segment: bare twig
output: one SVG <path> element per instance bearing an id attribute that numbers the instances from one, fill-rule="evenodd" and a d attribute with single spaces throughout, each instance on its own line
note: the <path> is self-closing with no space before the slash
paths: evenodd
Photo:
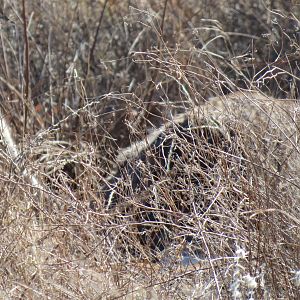
<path id="1" fill-rule="evenodd" d="M 163 13 L 160 26 L 161 36 L 163 36 L 164 26 L 166 11 L 168 0 L 165 0 L 164 5 Z"/>
<path id="2" fill-rule="evenodd" d="M 11 159 L 14 163 L 17 160 L 20 155 L 20 152 L 14 140 L 10 127 L 5 118 L 0 108 L 0 135 L 2 138 L 6 146 Z M 29 176 L 32 186 L 37 188 L 42 189 L 42 185 L 40 184 L 38 180 L 35 176 L 30 174 L 26 168 L 25 168 L 23 172 L 24 177 L 25 176 Z"/>
<path id="3" fill-rule="evenodd" d="M 25 53 L 25 65 L 24 74 L 25 84 L 24 101 L 23 105 L 24 115 L 23 133 L 25 136 L 26 132 L 27 123 L 28 111 L 29 89 L 30 84 L 29 81 L 29 46 L 27 30 L 26 9 L 25 0 L 22 0 L 22 9 L 23 29 L 24 33 Z"/>
<path id="4" fill-rule="evenodd" d="M 102 11 L 101 12 L 99 16 L 98 24 L 96 30 L 94 37 L 92 46 L 90 50 L 89 57 L 89 62 L 87 74 L 89 73 L 90 65 L 92 63 L 94 63 L 94 53 L 98 37 L 98 36 L 102 22 L 104 14 L 108 1 L 109 0 L 105 0 Z"/>

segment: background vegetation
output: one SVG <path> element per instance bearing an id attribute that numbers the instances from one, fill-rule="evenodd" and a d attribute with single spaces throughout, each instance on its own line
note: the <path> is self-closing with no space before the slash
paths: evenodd
<path id="1" fill-rule="evenodd" d="M 189 131 L 186 137 L 172 116 L 205 107 L 209 98 L 238 91 L 258 90 L 269 97 L 288 99 L 299 99 L 299 29 L 300 7 L 297 1 L 279 0 L 240 1 L 236 0 L 187 0 L 144 1 L 44 0 L 29 1 L 1 0 L 0 5 L 0 87 L 2 120 L 1 125 L 0 178 L 0 227 L 1 231 L 0 258 L 0 296 L 5 299 L 300 299 L 299 232 L 300 212 L 298 122 L 285 116 L 277 116 L 277 127 L 266 134 L 259 122 L 233 116 L 244 104 L 227 111 L 225 125 L 217 124 L 217 129 L 209 130 L 209 121 L 195 114 L 191 117 L 202 130 Z M 180 157 L 170 173 L 156 161 L 157 154 L 152 146 L 145 153 L 156 162 L 149 165 L 147 160 L 122 158 L 126 149 L 166 123 L 164 139 L 179 149 Z M 109 205 L 105 191 L 116 175 L 121 176 L 114 205 Z M 139 170 L 150 183 L 134 188 L 129 168 Z M 196 163 L 185 153 L 196 153 Z M 9 144 L 7 136 L 14 137 Z"/>

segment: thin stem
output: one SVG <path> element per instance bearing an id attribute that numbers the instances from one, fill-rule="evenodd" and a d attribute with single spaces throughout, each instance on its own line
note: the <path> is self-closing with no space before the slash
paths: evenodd
<path id="1" fill-rule="evenodd" d="M 92 46 L 90 50 L 89 57 L 89 66 L 90 66 L 90 62 L 93 62 L 94 60 L 94 53 L 98 37 L 102 22 L 104 14 L 108 1 L 109 0 L 105 0 L 104 5 L 99 17 L 97 28 L 95 33 L 93 42 Z M 90 67 L 88 67 L 88 70 L 87 75 L 89 72 Z"/>
<path id="2" fill-rule="evenodd" d="M 25 65 L 24 72 L 25 86 L 25 90 L 23 98 L 24 121 L 23 128 L 23 135 L 27 134 L 26 133 L 27 122 L 28 110 L 29 89 L 29 45 L 27 32 L 27 28 L 26 11 L 25 0 L 22 0 L 22 12 L 23 26 L 24 32 L 25 52 Z"/>

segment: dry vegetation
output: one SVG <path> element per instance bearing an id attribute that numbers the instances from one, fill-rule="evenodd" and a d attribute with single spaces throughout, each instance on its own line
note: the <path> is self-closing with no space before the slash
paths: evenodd
<path id="1" fill-rule="evenodd" d="M 299 96 L 300 6 L 296 1 L 188 0 L 143 1 L 43 0 L 30 1 L 2 0 L 0 4 L 0 92 L 1 98 L 0 199 L 0 298 L 5 299 L 300 299 L 300 195 Z"/>

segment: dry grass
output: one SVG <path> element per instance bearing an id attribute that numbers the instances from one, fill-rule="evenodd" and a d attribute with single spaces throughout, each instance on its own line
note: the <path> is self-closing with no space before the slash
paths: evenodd
<path id="1" fill-rule="evenodd" d="M 299 49 L 299 23 L 298 4 L 291 1 L 187 1 L 24 1 L 26 12 L 18 1 L 3 0 L 0 9 L 0 91 L 1 95 L 0 204 L 1 225 L 0 264 L 0 298 L 7 299 L 299 299 L 300 196 L 299 131 L 299 72 L 297 60 Z M 27 37 L 23 32 L 27 23 Z"/>

